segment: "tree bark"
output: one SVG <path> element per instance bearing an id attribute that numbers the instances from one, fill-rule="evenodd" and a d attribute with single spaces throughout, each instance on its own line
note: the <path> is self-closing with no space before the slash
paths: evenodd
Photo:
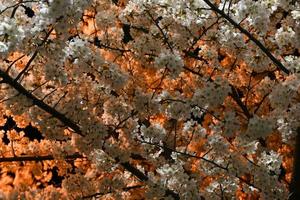
<path id="1" fill-rule="evenodd" d="M 298 127 L 297 132 L 295 148 L 294 153 L 294 162 L 293 167 L 292 180 L 289 188 L 290 192 L 290 194 L 288 200 L 299 200 L 300 198 L 300 127 Z"/>

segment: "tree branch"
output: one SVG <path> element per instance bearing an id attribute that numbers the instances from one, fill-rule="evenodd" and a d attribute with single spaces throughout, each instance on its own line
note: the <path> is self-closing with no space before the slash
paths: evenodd
<path id="1" fill-rule="evenodd" d="M 300 198 L 300 160 L 300 127 L 298 127 L 297 132 L 295 148 L 294 153 L 294 160 L 292 178 L 291 183 L 289 188 L 290 192 L 290 196 L 289 196 L 288 200 L 299 200 Z"/>
<path id="2" fill-rule="evenodd" d="M 45 43 L 51 34 L 51 33 L 54 29 L 54 27 L 53 27 L 47 32 L 46 36 L 41 43 L 40 43 L 35 51 L 27 63 L 23 70 L 19 73 L 15 79 L 15 81 L 18 81 L 25 72 L 27 71 L 31 64 L 33 62 L 37 55 L 40 47 L 45 44 Z"/>
<path id="3" fill-rule="evenodd" d="M 8 84 L 15 89 L 20 93 L 28 98 L 28 99 L 32 100 L 32 103 L 59 120 L 60 121 L 66 126 L 72 129 L 78 134 L 82 136 L 84 136 L 79 126 L 74 122 L 63 114 L 59 112 L 54 108 L 51 107 L 36 97 L 24 88 L 21 84 L 16 81 L 6 73 L 0 69 L 0 76 L 3 80 L 1 81 Z M 124 162 L 119 164 L 136 177 L 142 181 L 147 181 L 149 178 L 145 174 L 135 167 L 128 162 Z M 166 195 L 171 195 L 174 199 L 178 200 L 180 199 L 178 194 L 171 190 L 167 189 L 166 190 Z M 118 162 L 119 162 L 119 158 L 113 158 Z"/>
<path id="4" fill-rule="evenodd" d="M 224 18 L 236 28 L 240 30 L 240 32 L 247 36 L 250 40 L 254 42 L 272 61 L 280 70 L 287 74 L 291 73 L 290 72 L 279 60 L 275 58 L 267 48 L 257 39 L 248 31 L 242 27 L 241 26 L 241 25 L 237 23 L 227 14 L 223 11 L 219 9 L 218 8 L 218 7 L 208 0 L 203 0 L 212 10 L 219 14 Z"/>
<path id="5" fill-rule="evenodd" d="M 14 162 L 31 161 L 42 161 L 51 160 L 55 160 L 56 158 L 51 155 L 47 155 L 43 156 L 24 156 L 6 157 L 1 157 L 0 159 L 0 163 L 7 162 Z M 86 158 L 78 153 L 76 153 L 74 154 L 65 156 L 64 158 L 67 160 L 70 160 L 80 158 Z"/>
<path id="6" fill-rule="evenodd" d="M 82 136 L 83 136 L 79 126 L 74 122 L 68 118 L 63 114 L 59 112 L 58 111 L 42 101 L 36 97 L 24 88 L 21 84 L 16 81 L 10 76 L 6 73 L 0 69 L 0 76 L 3 80 L 1 81 L 8 84 L 16 90 L 21 94 L 25 96 L 32 101 L 32 103 L 59 120 L 60 121 L 65 125 L 69 127 L 75 131 L 78 134 Z"/>
<path id="7" fill-rule="evenodd" d="M 230 95 L 233 99 L 239 106 L 242 110 L 245 115 L 248 119 L 252 118 L 252 113 L 251 115 L 247 107 L 242 101 L 240 98 L 238 93 L 236 89 L 233 85 L 229 85 L 231 86 L 232 93 L 230 93 Z"/>

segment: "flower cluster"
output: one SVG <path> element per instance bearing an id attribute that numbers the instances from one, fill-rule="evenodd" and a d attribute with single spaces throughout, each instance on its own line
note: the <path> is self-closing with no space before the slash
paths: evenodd
<path id="1" fill-rule="evenodd" d="M 18 46 L 20 42 L 24 39 L 25 35 L 25 33 L 22 27 L 18 26 L 17 21 L 14 19 L 7 17 L 5 17 L 5 18 L 1 20 L 0 27 L 0 49 L 1 57 L 3 58 L 10 52 Z"/>
<path id="2" fill-rule="evenodd" d="M 165 164 L 156 170 L 160 175 L 161 176 L 161 180 L 160 181 L 162 185 L 167 185 L 168 187 L 169 188 L 179 192 L 180 196 L 184 199 L 196 199 L 199 197 L 199 193 L 197 187 L 197 183 L 194 179 L 189 180 L 189 178 L 185 172 L 184 173 L 184 168 L 180 165 L 179 164 L 175 164 L 169 165 L 170 164 Z"/>
<path id="3" fill-rule="evenodd" d="M 0 7 L 0 118 L 1 129 L 0 134 L 0 198 L 7 199 L 187 199 L 234 199 L 239 198 L 258 199 L 287 199 L 287 184 L 290 180 L 293 147 L 300 122 L 300 78 L 299 51 L 300 43 L 299 2 L 292 0 L 132 0 L 64 0 L 30 1 L 2 0 Z"/>
<path id="4" fill-rule="evenodd" d="M 210 82 L 206 83 L 205 87 L 201 89 L 196 90 L 193 97 L 192 101 L 197 105 L 198 105 L 203 108 L 207 105 L 211 107 L 216 107 L 223 103 L 225 98 L 226 98 L 231 89 L 227 81 L 222 79 L 223 78 L 218 77 L 214 82 Z"/>
<path id="5" fill-rule="evenodd" d="M 281 156 L 277 153 L 273 151 L 269 151 L 271 152 L 264 152 L 262 153 L 260 158 L 259 159 L 259 164 L 262 165 L 266 166 L 267 169 L 277 174 L 281 173 L 280 172 L 280 168 L 282 161 L 282 160 Z"/>
<path id="6" fill-rule="evenodd" d="M 260 138 L 264 138 L 269 135 L 272 131 L 274 127 L 274 123 L 270 120 L 258 117 L 259 116 L 254 116 L 254 117 L 250 119 L 245 135 L 246 138 L 247 136 L 250 140 L 254 140 Z"/>
<path id="7" fill-rule="evenodd" d="M 238 131 L 240 127 L 239 120 L 236 118 L 235 113 L 231 112 L 229 112 L 225 114 L 224 119 L 225 123 L 224 121 L 224 133 L 223 131 L 224 136 L 229 137 L 230 137 L 234 136 L 237 131 Z"/>
<path id="8" fill-rule="evenodd" d="M 146 126 L 142 125 L 141 130 L 141 136 L 140 136 L 143 140 L 154 143 L 160 143 L 164 140 L 166 136 L 166 132 L 165 129 L 158 124 L 154 124 L 149 127 L 144 127 Z"/>
<path id="9" fill-rule="evenodd" d="M 183 69 L 184 63 L 182 59 L 178 53 L 164 52 L 162 52 L 155 60 L 155 64 L 157 67 L 158 68 L 166 67 L 168 71 L 171 78 L 177 78 Z"/>

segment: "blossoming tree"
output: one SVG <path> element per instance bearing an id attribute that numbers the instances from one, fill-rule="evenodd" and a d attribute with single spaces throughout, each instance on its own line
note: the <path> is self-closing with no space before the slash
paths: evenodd
<path id="1" fill-rule="evenodd" d="M 0 110 L 1 139 L 0 146 L 0 199 L 199 199 L 203 200 L 230 199 L 299 199 L 300 183 L 300 82 L 300 3 L 293 0 L 144 0 L 0 0 Z"/>

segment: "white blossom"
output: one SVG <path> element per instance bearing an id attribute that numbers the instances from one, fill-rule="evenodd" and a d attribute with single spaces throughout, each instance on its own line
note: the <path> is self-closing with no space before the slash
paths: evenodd
<path id="1" fill-rule="evenodd" d="M 246 132 L 246 137 L 249 137 L 249 139 L 253 139 L 264 138 L 269 135 L 272 131 L 274 127 L 274 125 L 271 120 L 261 118 L 255 115 L 255 116 L 250 119 Z"/>
<path id="2" fill-rule="evenodd" d="M 259 164 L 262 165 L 266 166 L 268 170 L 269 170 L 278 174 L 280 173 L 280 166 L 282 162 L 282 159 L 280 155 L 274 151 L 266 152 L 264 151 L 259 159 Z"/>
<path id="3" fill-rule="evenodd" d="M 174 53 L 167 52 L 163 52 L 156 58 L 155 63 L 158 68 L 165 67 L 166 67 L 170 74 L 171 78 L 177 78 L 183 69 L 184 64 L 182 59 L 178 53 L 172 54 Z"/>
<path id="4" fill-rule="evenodd" d="M 141 130 L 141 137 L 145 140 L 154 143 L 159 143 L 164 140 L 165 136 L 166 136 L 166 132 L 164 128 L 160 125 L 158 124 L 154 124 L 149 127 L 144 127 L 146 126 L 142 125 Z"/>

